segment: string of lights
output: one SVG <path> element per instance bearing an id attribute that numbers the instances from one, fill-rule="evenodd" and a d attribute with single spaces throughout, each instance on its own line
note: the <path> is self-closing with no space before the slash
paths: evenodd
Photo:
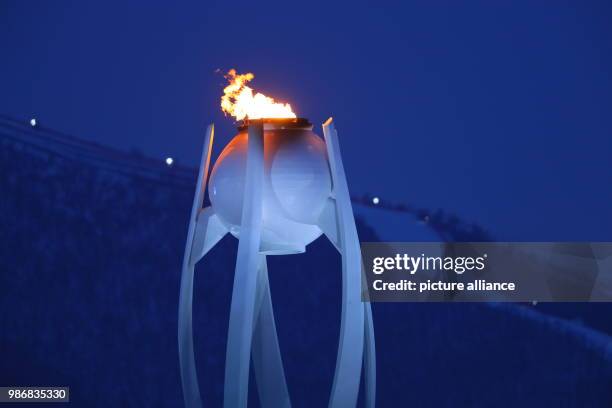
<path id="1" fill-rule="evenodd" d="M 127 176 L 142 177 L 154 182 L 181 189 L 191 190 L 198 170 L 179 163 L 171 157 L 156 159 L 134 152 L 127 152 L 72 136 L 44 126 L 35 118 L 20 120 L 0 114 L 0 138 L 3 143 L 12 143 L 31 151 L 77 161 L 104 170 Z M 414 220 L 427 225 L 443 242 L 464 241 L 480 242 L 492 240 L 488 232 L 476 224 L 465 223 L 456 216 L 440 209 L 432 210 L 417 207 L 409 204 L 394 202 L 367 193 L 360 195 L 352 195 L 351 199 L 354 204 L 409 216 Z"/>

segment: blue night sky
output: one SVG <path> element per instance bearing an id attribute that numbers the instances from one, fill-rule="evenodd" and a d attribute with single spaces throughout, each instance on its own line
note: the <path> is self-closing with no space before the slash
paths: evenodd
<path id="1" fill-rule="evenodd" d="M 330 2 L 173 2 L 152 6 L 150 2 L 4 1 L 0 1 L 0 113 L 26 119 L 35 116 L 41 125 L 123 149 L 134 148 L 161 160 L 169 155 L 188 165 L 197 163 L 205 125 L 213 120 L 217 125 L 216 151 L 234 135 L 232 121 L 221 114 L 218 104 L 224 80 L 215 69 L 255 72 L 254 89 L 291 103 L 297 113 L 318 125 L 332 114 L 337 121 L 350 188 L 354 194 L 369 193 L 388 199 L 453 212 L 490 230 L 499 240 L 612 240 L 612 31 L 610 2 L 485 1 L 459 5 L 455 2 L 401 1 L 351 2 L 351 6 Z M 409 228 L 401 225 L 374 225 L 380 229 Z"/>

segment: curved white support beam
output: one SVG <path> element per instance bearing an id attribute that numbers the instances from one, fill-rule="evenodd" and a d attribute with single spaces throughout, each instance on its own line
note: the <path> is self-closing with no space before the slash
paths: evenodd
<path id="1" fill-rule="evenodd" d="M 319 218 L 318 223 L 319 227 L 323 233 L 340 253 L 342 256 L 340 245 L 340 234 L 338 230 L 338 219 L 337 214 L 336 203 L 333 198 L 329 198 Z"/>
<path id="2" fill-rule="evenodd" d="M 371 304 L 368 302 L 364 302 L 365 326 L 365 351 L 364 358 L 365 380 L 365 408 L 374 408 L 376 404 L 376 360 L 375 337 Z"/>
<path id="3" fill-rule="evenodd" d="M 227 227 L 222 223 L 218 216 L 213 211 L 211 207 L 207 207 L 200 210 L 197 218 L 195 234 L 192 248 L 190 261 L 193 266 L 220 241 L 229 231 Z"/>
<path id="4" fill-rule="evenodd" d="M 322 126 L 328 154 L 333 186 L 333 195 L 335 199 L 338 230 L 339 246 L 342 257 L 342 305 L 340 335 L 336 367 L 329 404 L 330 408 L 356 407 L 359 390 L 364 349 L 364 308 L 361 303 L 361 256 L 358 238 L 351 205 L 349 192 L 341 157 L 337 133 L 330 117 Z"/>
<path id="5" fill-rule="evenodd" d="M 247 404 L 251 346 L 253 331 L 257 273 L 260 263 L 260 257 L 259 250 L 261 237 L 264 171 L 264 152 L 263 123 L 249 125 L 248 132 L 248 150 L 240 234 L 231 305 L 226 356 L 224 394 L 224 408 L 245 408 Z"/>
<path id="6" fill-rule="evenodd" d="M 256 382 L 261 406 L 266 407 L 291 408 L 291 404 L 288 390 L 277 336 L 269 284 L 266 257 L 262 254 L 258 274 L 255 313 L 257 317 L 255 324 L 252 343 L 252 357 Z"/>
<path id="7" fill-rule="evenodd" d="M 194 265 L 191 261 L 192 257 L 192 251 L 196 229 L 197 218 L 203 204 L 205 188 L 206 188 L 212 147 L 214 136 L 214 125 L 210 124 L 207 129 L 204 142 L 199 171 L 189 223 L 185 250 L 183 260 L 179 299 L 178 324 L 178 346 L 181 377 L 184 400 L 187 408 L 200 408 L 202 404 L 197 377 L 193 343 L 192 314 L 194 269 Z"/>
<path id="8" fill-rule="evenodd" d="M 376 361 L 375 338 L 371 305 L 369 302 L 363 302 L 364 312 L 365 347 L 364 354 L 365 386 L 365 408 L 374 408 L 376 397 Z M 330 198 L 319 219 L 319 226 L 325 235 L 338 251 L 342 254 L 339 240 L 338 223 L 336 215 L 336 207 L 335 200 Z"/>

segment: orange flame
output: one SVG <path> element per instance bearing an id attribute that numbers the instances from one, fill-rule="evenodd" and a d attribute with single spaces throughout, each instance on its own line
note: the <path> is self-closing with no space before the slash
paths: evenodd
<path id="1" fill-rule="evenodd" d="M 250 73 L 244 74 L 237 74 L 235 69 L 231 69 L 225 77 L 229 81 L 229 85 L 224 88 L 224 94 L 221 98 L 221 107 L 224 112 L 232 116 L 238 120 L 249 119 L 272 118 L 296 118 L 295 114 L 292 110 L 290 105 L 276 102 L 273 98 L 267 96 L 260 93 L 254 93 L 253 89 L 245 85 L 254 78 L 254 74 Z"/>

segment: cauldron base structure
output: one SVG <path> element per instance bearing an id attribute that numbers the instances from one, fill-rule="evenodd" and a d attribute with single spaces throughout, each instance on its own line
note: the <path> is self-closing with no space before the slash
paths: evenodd
<path id="1" fill-rule="evenodd" d="M 260 253 L 262 200 L 264 169 L 264 120 L 253 120 L 248 122 L 248 147 L 244 193 L 238 250 L 231 305 L 225 368 L 224 408 L 247 407 L 249 370 L 252 357 L 262 407 L 290 407 L 291 403 L 287 386 L 277 337 L 268 279 L 266 256 Z M 353 407 L 357 405 L 362 366 L 365 372 L 365 407 L 375 407 L 376 372 L 374 331 L 370 304 L 361 301 L 361 253 L 344 170 L 340 153 L 337 133 L 330 117 L 323 125 L 323 129 L 333 188 L 317 225 L 342 255 L 342 305 L 340 335 L 336 366 L 329 404 L 330 408 Z M 189 408 L 202 407 L 194 356 L 192 321 L 193 281 L 195 264 L 230 231 L 211 207 L 203 208 L 204 195 L 207 185 L 215 126 L 211 124 L 207 129 L 189 225 L 182 270 L 179 304 L 178 329 L 179 358 L 185 406 Z"/>

